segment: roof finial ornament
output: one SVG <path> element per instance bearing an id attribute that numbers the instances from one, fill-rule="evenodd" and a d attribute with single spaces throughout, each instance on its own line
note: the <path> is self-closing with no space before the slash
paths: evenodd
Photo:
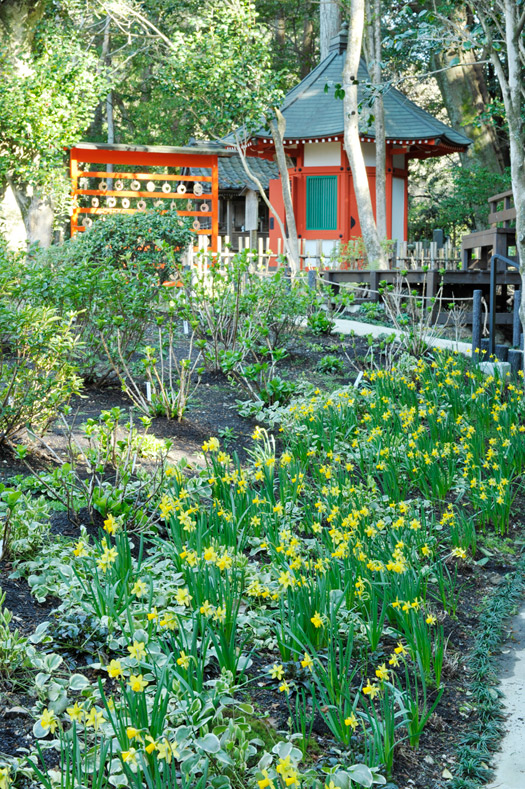
<path id="1" fill-rule="evenodd" d="M 336 52 L 339 54 L 341 54 L 346 51 L 347 47 L 348 39 L 348 22 L 344 21 L 341 26 L 339 33 L 330 40 L 329 53 Z"/>

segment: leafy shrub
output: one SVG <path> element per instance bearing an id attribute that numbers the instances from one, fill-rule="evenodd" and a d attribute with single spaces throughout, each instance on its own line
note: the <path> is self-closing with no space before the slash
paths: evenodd
<path id="1" fill-rule="evenodd" d="M 113 358 L 120 356 L 128 363 L 142 342 L 151 314 L 152 307 L 159 295 L 159 279 L 172 275 L 170 266 L 177 265 L 192 236 L 186 222 L 168 212 L 138 212 L 134 215 L 112 216 L 95 224 L 89 231 L 37 255 L 24 269 L 19 267 L 15 293 L 33 304 L 45 304 L 54 307 L 62 316 L 75 311 L 74 333 L 81 343 L 77 345 L 74 359 L 85 382 L 101 384 L 116 376 L 105 350 L 105 345 Z"/>
<path id="2" fill-rule="evenodd" d="M 333 374 L 342 373 L 344 369 L 344 361 L 340 358 L 332 354 L 327 354 L 320 359 L 317 365 L 318 370 L 324 373 Z"/>
<path id="3" fill-rule="evenodd" d="M 334 321 L 323 311 L 318 311 L 309 315 L 307 324 L 310 331 L 315 335 L 321 335 L 330 334 L 335 326 Z"/>
<path id="4" fill-rule="evenodd" d="M 0 301 L 0 444 L 11 439 L 29 424 L 36 432 L 43 432 L 72 394 L 79 391 L 81 383 L 72 360 L 77 344 L 71 330 L 74 317 L 70 315 L 63 318 L 49 307 L 24 307 L 17 310 Z"/>
<path id="5" fill-rule="evenodd" d="M 301 319 L 306 315 L 311 295 L 300 279 L 290 283 L 282 268 L 268 276 L 251 268 L 247 252 L 234 256 L 225 268 L 204 265 L 191 272 L 179 272 L 179 276 L 184 285 L 176 302 L 176 309 L 180 318 L 187 320 L 195 332 L 196 344 L 202 351 L 206 367 L 215 370 L 223 369 L 222 361 L 226 352 L 229 365 L 233 353 L 241 364 L 258 361 L 253 354 L 254 349 L 263 347 L 273 352 L 286 334 L 297 329 Z"/>
<path id="6" fill-rule="evenodd" d="M 169 277 L 180 263 L 183 253 L 195 238 L 187 218 L 179 217 L 175 211 L 151 210 L 153 211 L 139 211 L 134 214 L 107 216 L 96 222 L 89 231 L 77 235 L 72 243 L 77 249 L 77 257 L 95 264 L 103 263 L 108 266 L 119 268 L 139 265 L 152 271 L 161 272 L 163 280 Z"/>
<path id="7" fill-rule="evenodd" d="M 177 335 L 175 301 L 170 301 L 166 310 L 156 315 L 157 337 L 156 346 L 147 346 L 142 349 L 140 361 L 135 368 L 123 357 L 119 340 L 120 328 L 117 329 L 117 357 L 106 344 L 105 349 L 119 378 L 123 389 L 140 411 L 150 416 L 165 415 L 168 419 L 175 417 L 180 421 L 185 411 L 190 397 L 195 391 L 200 382 L 200 377 L 205 368 L 200 366 L 201 353 L 193 354 L 193 335 L 190 339 L 187 358 L 179 359 L 176 351 L 175 342 Z M 146 392 L 143 382 L 146 378 Z"/>
<path id="8" fill-rule="evenodd" d="M 260 390 L 260 396 L 264 403 L 268 405 L 278 404 L 282 405 L 288 403 L 296 390 L 296 385 L 293 381 L 288 381 L 279 377 L 275 377 L 266 382 L 266 385 Z"/>
<path id="9" fill-rule="evenodd" d="M 104 348 L 104 341 L 116 354 L 118 341 L 124 357 L 129 360 L 142 341 L 150 314 L 151 306 L 158 293 L 158 278 L 140 263 L 134 266 L 132 272 L 122 269 L 118 269 L 103 261 L 96 262 L 80 255 L 83 248 L 74 241 L 69 241 L 58 247 L 52 248 L 37 258 L 19 281 L 26 298 L 34 304 L 51 304 L 62 316 L 73 310 L 76 314 L 73 329 L 79 343 L 75 348 L 74 359 L 84 380 L 88 383 L 103 383 L 115 375 Z M 120 334 L 117 339 L 117 326 Z"/>

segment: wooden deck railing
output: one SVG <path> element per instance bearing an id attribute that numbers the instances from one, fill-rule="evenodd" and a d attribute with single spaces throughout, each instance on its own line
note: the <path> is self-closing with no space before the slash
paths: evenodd
<path id="1" fill-rule="evenodd" d="M 496 227 L 501 221 L 506 229 L 516 220 L 516 209 L 514 206 L 513 193 L 510 189 L 509 191 L 490 197 L 488 201 L 490 206 L 489 221 L 492 227 Z M 498 209 L 499 204 L 503 204 L 502 208 Z"/>

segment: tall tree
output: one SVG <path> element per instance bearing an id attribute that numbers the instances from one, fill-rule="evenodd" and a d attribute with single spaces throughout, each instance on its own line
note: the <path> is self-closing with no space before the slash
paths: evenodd
<path id="1" fill-rule="evenodd" d="M 386 137 L 384 111 L 382 73 L 381 0 L 366 0 L 366 9 L 368 40 L 368 64 L 374 95 L 373 109 L 374 119 L 376 166 L 375 192 L 376 202 L 376 222 L 378 235 L 382 241 L 387 239 L 386 179 Z"/>
<path id="2" fill-rule="evenodd" d="M 341 6 L 339 0 L 320 0 L 319 7 L 320 29 L 320 61 L 328 56 L 330 41 L 339 31 L 341 26 Z"/>
<path id="3" fill-rule="evenodd" d="M 522 293 L 525 282 L 525 47 L 523 36 L 525 25 L 525 0 L 482 0 L 471 4 L 472 14 L 480 21 L 489 56 L 501 88 L 507 119 L 510 147 L 512 188 L 516 213 L 516 244 L 519 257 L 522 282 Z M 525 330 L 525 299 L 522 297 L 520 314 L 522 325 Z"/>
<path id="4" fill-rule="evenodd" d="M 387 268 L 387 256 L 385 248 L 381 243 L 374 217 L 367 174 L 359 134 L 358 80 L 357 78 L 363 40 L 365 17 L 365 0 L 351 0 L 349 16 L 349 37 L 343 73 L 344 146 L 350 163 L 362 235 L 370 268 Z"/>
<path id="5" fill-rule="evenodd" d="M 69 188 L 64 176 L 63 149 L 77 142 L 90 120 L 107 82 L 96 74 L 94 54 L 87 52 L 76 34 L 72 21 L 65 13 L 58 13 L 52 2 L 29 3 L 24 0 L 6 0 L 0 7 L 1 38 L 0 43 L 0 61 L 2 68 L 2 80 L 0 86 L 0 184 L 11 186 L 25 224 L 28 242 L 47 246 L 52 242 L 53 202 L 64 198 Z"/>
<path id="6" fill-rule="evenodd" d="M 469 157 L 474 156 L 483 167 L 490 171 L 502 173 L 505 166 L 505 139 L 497 131 L 494 124 L 480 120 L 491 100 L 484 66 L 479 62 L 474 48 L 465 48 L 457 36 L 451 37 L 447 35 L 448 45 L 444 48 L 432 52 L 430 64 L 435 74 L 451 124 L 456 129 L 468 135 L 473 141 L 470 151 L 465 155 Z M 469 10 L 466 4 L 460 3 L 452 7 L 448 15 L 449 28 L 455 31 L 467 30 L 469 26 Z"/>

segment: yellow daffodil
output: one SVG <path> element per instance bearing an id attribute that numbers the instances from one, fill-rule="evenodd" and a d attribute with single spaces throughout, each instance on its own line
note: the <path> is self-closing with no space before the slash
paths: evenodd
<path id="1" fill-rule="evenodd" d="M 345 725 L 351 728 L 354 730 L 356 729 L 358 725 L 358 721 L 354 713 L 352 712 L 350 716 L 345 719 Z"/>
<path id="2" fill-rule="evenodd" d="M 85 724 L 86 728 L 93 728 L 96 732 L 100 727 L 106 720 L 102 712 L 97 710 L 94 706 L 89 711 L 85 718 Z"/>
<path id="3" fill-rule="evenodd" d="M 273 666 L 270 671 L 270 675 L 272 679 L 276 679 L 281 680 L 284 676 L 284 667 L 280 664 L 274 663 Z"/>
<path id="4" fill-rule="evenodd" d="M 114 659 L 106 666 L 106 670 L 111 678 L 119 678 L 123 676 L 122 667 L 120 661 Z"/>
<path id="5" fill-rule="evenodd" d="M 305 651 L 303 660 L 301 661 L 301 665 L 302 667 L 310 670 L 311 672 L 314 663 L 311 657 Z"/>
<path id="6" fill-rule="evenodd" d="M 137 692 L 143 692 L 149 683 L 143 679 L 142 673 L 138 675 L 131 675 L 129 678 L 129 685 L 132 691 Z"/>
<path id="7" fill-rule="evenodd" d="M 315 612 L 314 616 L 310 619 L 315 628 L 320 629 L 323 625 L 323 619 L 319 613 L 320 612 Z"/>
<path id="8" fill-rule="evenodd" d="M 43 710 L 39 723 L 40 721 L 41 728 L 52 733 L 53 734 L 56 730 L 59 723 L 55 713 L 47 708 Z"/>
<path id="9" fill-rule="evenodd" d="M 146 654 L 145 643 L 134 640 L 133 645 L 126 647 L 131 657 L 136 659 L 138 661 L 145 660 L 147 655 Z"/>

